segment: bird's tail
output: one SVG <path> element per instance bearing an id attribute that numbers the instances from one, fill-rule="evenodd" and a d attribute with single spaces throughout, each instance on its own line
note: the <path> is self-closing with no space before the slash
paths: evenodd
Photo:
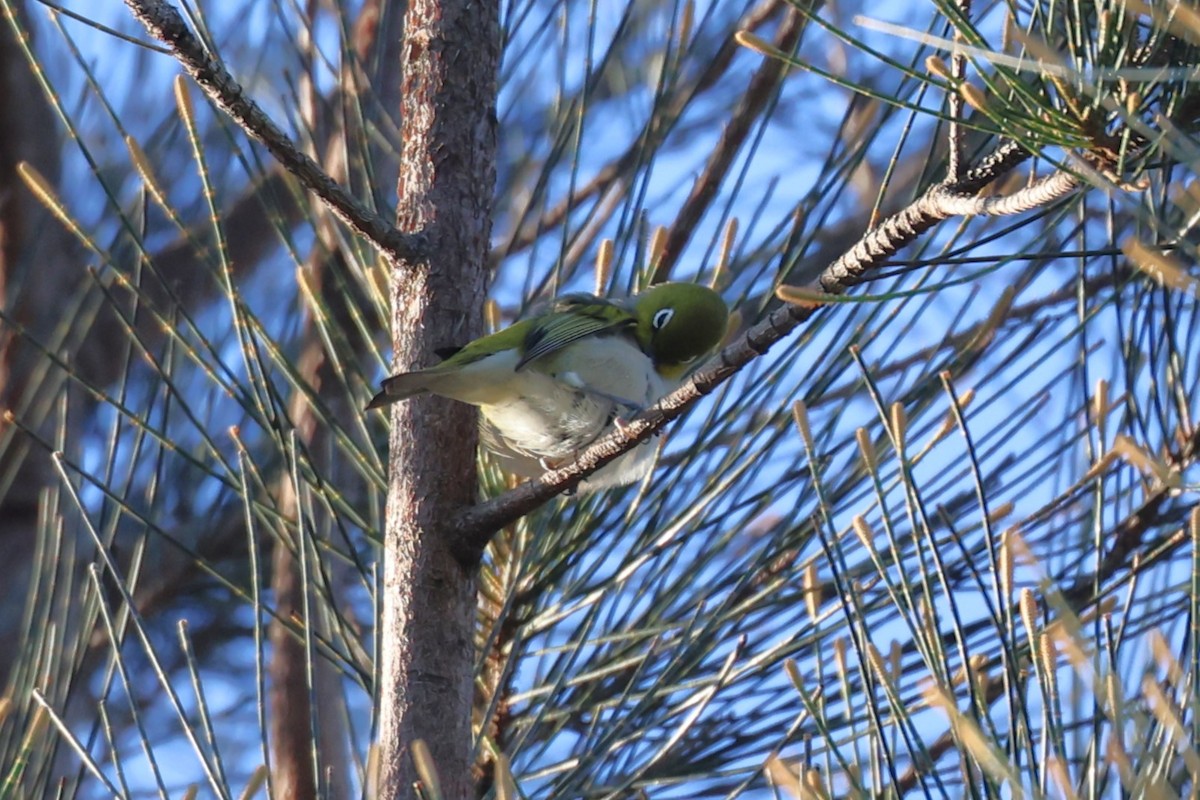
<path id="1" fill-rule="evenodd" d="M 397 375 L 388 378 L 383 381 L 381 391 L 374 396 L 365 408 L 368 410 L 379 408 L 398 402 L 428 391 L 425 382 L 427 376 L 421 372 L 411 372 Z"/>

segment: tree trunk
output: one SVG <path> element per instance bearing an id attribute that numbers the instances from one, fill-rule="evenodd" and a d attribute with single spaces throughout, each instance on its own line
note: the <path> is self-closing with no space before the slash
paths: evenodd
<path id="1" fill-rule="evenodd" d="M 425 741 L 439 775 L 443 796 L 452 800 L 471 798 L 471 715 L 474 665 L 475 565 L 459 563 L 450 550 L 452 513 L 475 501 L 476 410 L 440 398 L 418 398 L 392 407 L 382 620 L 380 628 L 380 798 L 412 798 L 417 777 L 410 751 L 415 740 Z M 466 0 L 414 0 L 408 4 L 401 61 L 402 131 L 397 220 L 401 230 L 427 236 L 426 259 L 392 263 L 391 286 L 395 364 L 398 371 L 434 363 L 433 348 L 466 342 L 481 332 L 495 167 L 497 69 L 500 52 L 498 3 Z"/>

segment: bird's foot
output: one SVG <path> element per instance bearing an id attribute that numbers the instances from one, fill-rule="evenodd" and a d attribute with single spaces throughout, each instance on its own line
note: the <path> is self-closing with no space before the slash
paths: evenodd
<path id="1" fill-rule="evenodd" d="M 538 458 L 537 462 L 542 469 L 547 472 L 558 469 L 568 462 L 568 459 L 553 459 L 543 456 Z M 563 495 L 569 497 L 576 495 L 578 491 L 578 487 L 572 487 L 572 488 L 564 490 Z"/>
<path id="2" fill-rule="evenodd" d="M 627 433 L 631 424 L 631 420 L 618 415 L 611 418 L 611 424 L 623 433 Z M 664 429 L 659 429 L 652 434 L 652 437 L 645 439 L 640 443 L 643 445 L 648 444 L 655 438 L 663 437 L 666 433 Z"/>

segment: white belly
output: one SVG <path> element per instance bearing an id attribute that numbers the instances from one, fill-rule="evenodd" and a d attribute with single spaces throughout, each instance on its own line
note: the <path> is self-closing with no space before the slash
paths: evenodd
<path id="1" fill-rule="evenodd" d="M 648 357 L 631 341 L 623 337 L 596 337 L 576 343 L 569 348 L 569 364 L 554 354 L 529 365 L 514 375 L 513 386 L 521 387 L 502 402 L 481 405 L 483 442 L 509 470 L 524 476 L 540 475 L 544 470 L 541 461 L 568 461 L 613 427 L 615 418 L 628 418 L 668 393 L 674 386 L 659 375 Z M 631 482 L 645 475 L 652 465 L 654 447 L 646 442 L 610 464 L 584 482 L 584 489 L 594 489 Z"/>

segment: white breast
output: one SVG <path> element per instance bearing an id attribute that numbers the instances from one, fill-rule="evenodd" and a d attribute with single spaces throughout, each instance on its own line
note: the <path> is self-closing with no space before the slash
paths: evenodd
<path id="1" fill-rule="evenodd" d="M 622 336 L 593 337 L 571 345 L 566 354 L 552 354 L 514 373 L 512 386 L 520 391 L 504 393 L 515 399 L 481 406 L 483 441 L 509 470 L 529 477 L 543 472 L 542 459 L 551 462 L 568 461 L 612 427 L 615 418 L 632 416 L 674 388 L 655 371 L 650 360 L 630 339 Z M 642 445 L 593 475 L 584 486 L 588 489 L 631 482 L 645 474 L 652 464 L 654 446 Z"/>

